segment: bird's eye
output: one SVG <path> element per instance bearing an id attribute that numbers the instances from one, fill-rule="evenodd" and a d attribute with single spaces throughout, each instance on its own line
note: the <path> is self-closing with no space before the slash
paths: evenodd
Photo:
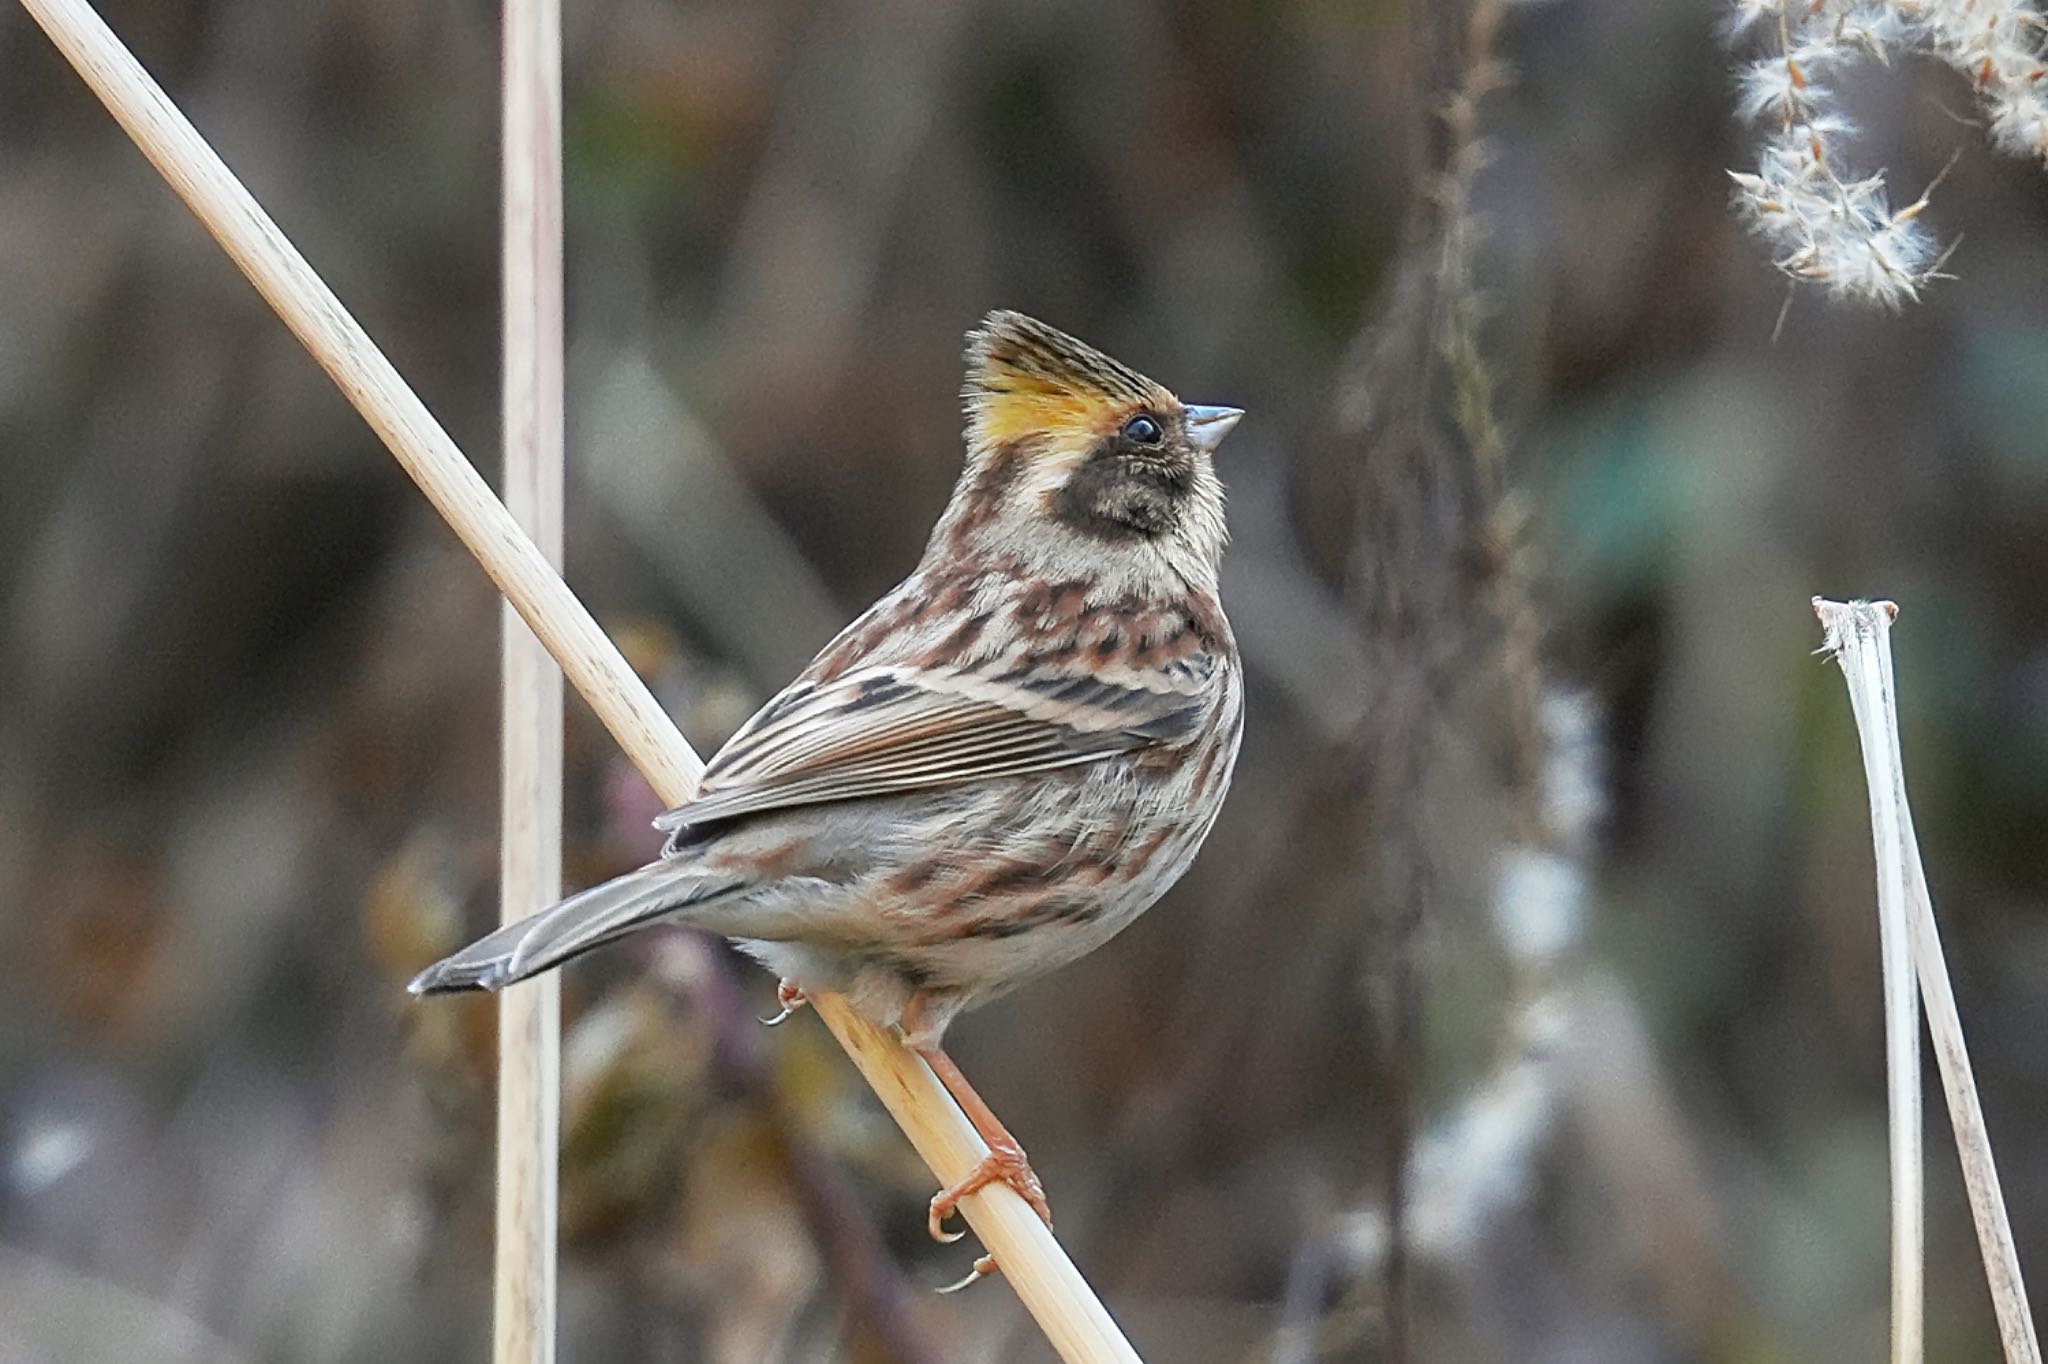
<path id="1" fill-rule="evenodd" d="M 1147 414 L 1138 414 L 1125 423 L 1122 432 L 1124 437 L 1136 443 L 1149 446 L 1159 444 L 1163 438 L 1163 432 L 1158 420 Z"/>

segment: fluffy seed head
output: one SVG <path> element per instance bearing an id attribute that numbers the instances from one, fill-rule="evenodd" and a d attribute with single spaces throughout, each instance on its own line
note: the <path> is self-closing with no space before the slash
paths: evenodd
<path id="1" fill-rule="evenodd" d="M 1732 39 L 1752 35 L 1764 50 L 1741 71 L 1741 112 L 1768 125 L 1755 173 L 1735 174 L 1735 202 L 1757 234 L 1773 244 L 1779 269 L 1795 281 L 1816 283 L 1832 294 L 1898 307 L 1940 275 L 1944 255 L 1920 219 L 1934 184 L 1906 209 L 1889 209 L 1882 171 L 1862 177 L 1843 170 L 1851 126 L 1840 110 L 1841 87 L 1854 79 L 1857 67 L 1918 51 L 1942 60 L 1964 75 L 1978 96 L 1993 143 L 2008 151 L 2048 160 L 2048 28 L 2037 0 L 1735 0 L 1727 28 Z"/>

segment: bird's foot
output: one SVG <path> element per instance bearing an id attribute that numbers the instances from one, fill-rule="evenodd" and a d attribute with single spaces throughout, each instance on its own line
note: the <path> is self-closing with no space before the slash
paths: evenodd
<path id="1" fill-rule="evenodd" d="M 1030 1166 L 1023 1150 L 1013 1141 L 998 1141 L 990 1144 L 990 1152 L 964 1177 L 934 1196 L 929 1207 L 928 1225 L 931 1235 L 942 1243 L 950 1243 L 959 1239 L 965 1232 L 947 1232 L 943 1225 L 953 1214 L 960 1200 L 994 1183 L 1006 1184 L 1028 1203 L 1049 1227 L 1052 1223 L 1050 1209 L 1040 1181 Z"/>
<path id="2" fill-rule="evenodd" d="M 799 985 L 792 979 L 784 978 L 778 983 L 777 994 L 779 1011 L 775 1016 L 760 1020 L 764 1025 L 772 1027 L 783 1022 L 807 1005 L 807 997 Z"/>

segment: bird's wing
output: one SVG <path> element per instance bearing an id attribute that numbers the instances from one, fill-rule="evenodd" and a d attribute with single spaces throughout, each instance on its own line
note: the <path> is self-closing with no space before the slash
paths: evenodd
<path id="1" fill-rule="evenodd" d="M 1178 658 L 1170 668 L 1118 676 L 1080 676 L 1027 668 L 1006 671 L 870 666 L 825 683 L 800 679 L 771 701 L 712 759 L 695 800 L 658 818 L 655 827 L 670 832 L 768 809 L 888 794 L 1053 769 L 1148 747 L 1184 743 L 1196 735 L 1205 711 L 1204 686 L 1218 662 L 1207 654 Z"/>

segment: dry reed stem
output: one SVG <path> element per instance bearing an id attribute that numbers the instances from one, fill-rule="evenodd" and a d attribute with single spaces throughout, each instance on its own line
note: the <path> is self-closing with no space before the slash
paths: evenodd
<path id="1" fill-rule="evenodd" d="M 1923 865 L 1908 813 L 1906 846 L 1911 874 L 1911 901 L 1914 948 L 1936 1056 L 1965 1179 L 1966 1192 L 1999 1325 L 2006 1364 L 2041 1364 L 2042 1356 L 1984 1118 L 1935 921 Z"/>
<path id="2" fill-rule="evenodd" d="M 1893 608 L 1886 603 L 1866 608 L 1848 608 L 1849 640 L 1836 649 L 1846 679 L 1867 775 L 1877 881 L 1885 1029 L 1891 1199 L 1890 1240 L 1891 1295 L 1890 1364 L 1919 1364 L 1924 1355 L 1924 1156 L 1919 1039 L 1920 1016 L 1914 976 L 1908 906 L 1902 783 L 1883 778 L 1890 768 L 1884 748 L 1887 716 L 1896 712 L 1889 650 L 1867 659 L 1861 653 L 1873 630 L 1888 630 Z M 1845 620 L 1817 601 L 1815 609 L 1829 633 L 1830 648 Z M 1866 629 L 1860 610 L 1867 610 L 1877 624 Z"/>
<path id="3" fill-rule="evenodd" d="M 562 562 L 564 484 L 560 0 L 507 0 L 503 14 L 502 143 L 503 438 L 505 503 L 553 566 Z M 506 989 L 500 997 L 494 1329 L 494 1364 L 554 1364 L 557 1342 L 561 977 L 549 973 Z M 563 761 L 562 677 L 545 648 L 508 604 L 502 610 L 501 918 L 510 923 L 543 909 L 560 895 Z"/>
<path id="4" fill-rule="evenodd" d="M 676 805 L 691 797 L 702 762 L 600 628 L 408 386 L 288 240 L 84 0 L 21 0 L 25 7 L 141 149 L 368 422 L 549 651 L 661 798 Z M 1133 1364 L 1139 1358 L 1046 1226 L 1007 1185 L 995 1184 L 961 1201 L 961 1211 L 1067 1364 Z M 820 995 L 812 1003 L 942 1184 L 966 1175 L 987 1149 L 924 1063 L 834 995 Z"/>
<path id="5" fill-rule="evenodd" d="M 1898 609 L 1890 602 L 1837 602 L 1815 597 L 1812 606 L 1825 631 L 1824 649 L 1841 665 L 1849 690 L 1870 791 L 1882 917 L 1896 920 L 1910 943 L 1978 1238 L 2007 1364 L 2040 1364 L 2041 1357 L 1977 1091 L 1938 934 L 1905 789 L 1889 631 Z M 1892 996 L 1887 979 L 1888 1044 L 1892 1033 Z M 1917 1062 L 1917 1022 L 1911 1039 Z"/>

